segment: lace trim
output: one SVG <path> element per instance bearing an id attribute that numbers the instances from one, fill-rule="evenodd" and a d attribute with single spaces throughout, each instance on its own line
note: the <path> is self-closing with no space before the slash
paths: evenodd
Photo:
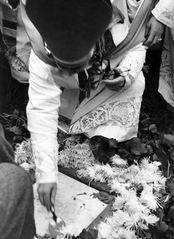
<path id="1" fill-rule="evenodd" d="M 163 50 L 162 56 L 162 60 L 160 68 L 160 78 L 164 80 L 170 87 L 172 91 L 173 93 L 174 91 L 174 79 L 173 79 L 171 70 L 170 65 L 170 56 L 169 51 L 165 50 Z"/>
<path id="2" fill-rule="evenodd" d="M 113 102 L 105 103 L 101 105 L 91 112 L 87 114 L 81 118 L 76 122 L 70 126 L 69 133 L 73 134 L 74 133 L 82 133 L 87 132 L 91 129 L 101 125 L 106 125 L 111 122 L 113 126 L 120 126 L 125 128 L 129 128 L 134 127 L 138 124 L 139 120 L 139 115 L 142 98 L 141 96 L 137 97 L 134 97 L 126 99 L 123 101 L 118 100 Z"/>
<path id="3" fill-rule="evenodd" d="M 165 10 L 163 14 L 164 16 L 165 17 L 173 22 L 174 22 L 174 7 L 171 8 L 173 9 L 166 9 L 166 12 Z"/>

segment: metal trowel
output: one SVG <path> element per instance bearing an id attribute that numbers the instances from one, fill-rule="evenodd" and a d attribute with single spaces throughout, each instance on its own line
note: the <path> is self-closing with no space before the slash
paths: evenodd
<path id="1" fill-rule="evenodd" d="M 56 217 L 55 208 L 53 204 L 52 203 L 50 210 L 52 214 L 52 218 L 49 223 L 49 231 L 52 238 L 55 239 L 62 235 L 61 230 L 62 227 L 66 226 L 66 225 L 63 219 L 57 216 Z"/>

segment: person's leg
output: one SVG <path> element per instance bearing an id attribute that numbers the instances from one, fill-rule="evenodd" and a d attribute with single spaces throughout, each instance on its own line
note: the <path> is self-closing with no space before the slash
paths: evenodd
<path id="1" fill-rule="evenodd" d="M 18 166 L 14 164 L 6 163 L 1 163 L 0 166 L 0 239 L 33 239 L 35 231 L 34 218 L 33 193 L 32 184 L 30 177 L 26 171 Z"/>

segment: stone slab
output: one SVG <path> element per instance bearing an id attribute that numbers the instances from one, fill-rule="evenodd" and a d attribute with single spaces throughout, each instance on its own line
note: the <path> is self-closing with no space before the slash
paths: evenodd
<path id="1" fill-rule="evenodd" d="M 70 225 L 73 229 L 73 233 L 76 237 L 82 230 L 82 229 L 86 228 L 94 222 L 102 213 L 102 212 L 106 211 L 107 205 L 99 200 L 98 198 L 93 198 L 93 194 L 99 191 L 86 185 L 59 172 L 58 181 L 58 189 L 57 193 L 55 206 L 56 214 L 62 218 L 65 221 L 66 225 Z M 34 190 L 34 198 L 35 210 L 36 230 L 38 235 L 42 236 L 48 233 L 49 235 L 48 228 L 48 224 L 50 217 L 46 210 L 40 203 L 38 199 L 37 190 L 37 186 L 36 182 L 33 186 Z"/>

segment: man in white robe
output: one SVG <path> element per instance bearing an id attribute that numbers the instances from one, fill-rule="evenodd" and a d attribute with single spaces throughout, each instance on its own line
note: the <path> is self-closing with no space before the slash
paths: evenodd
<path id="1" fill-rule="evenodd" d="M 48 42 L 54 35 L 55 30 L 52 34 L 43 36 L 44 29 L 42 25 L 37 25 L 40 18 L 48 17 L 49 11 L 44 17 L 42 14 L 33 16 L 32 4 L 27 7 L 26 3 L 33 3 L 29 1 L 21 0 L 21 15 L 32 45 L 29 67 L 30 74 L 29 83 L 29 102 L 27 107 L 28 127 L 31 134 L 32 145 L 36 166 L 36 174 L 39 185 L 38 190 L 40 201 L 49 211 L 51 202 L 54 203 L 57 186 L 56 182 L 57 178 L 58 150 L 57 135 L 58 115 L 60 114 L 70 119 L 71 123 L 68 133 L 75 134 L 83 133 L 90 138 L 97 136 L 101 136 L 109 139 L 113 138 L 120 142 L 131 139 L 137 135 L 140 108 L 144 89 L 144 77 L 141 70 L 145 61 L 146 48 L 143 44 L 144 40 L 145 26 L 151 10 L 154 6 L 155 0 L 138 1 L 134 0 L 112 0 L 114 1 L 103 0 L 108 4 L 112 3 L 113 13 L 112 21 L 108 24 L 107 29 L 112 37 L 111 45 L 116 50 L 108 52 L 104 52 L 105 44 L 103 49 L 102 44 L 98 44 L 100 49 L 97 56 L 101 53 L 102 57 L 95 64 L 99 64 L 97 70 L 90 63 L 90 59 L 95 51 L 95 45 L 84 57 L 84 61 L 75 74 L 71 72 L 72 68 L 71 64 L 63 64 L 66 62 L 59 58 L 59 52 L 55 54 L 57 48 L 52 49 Z M 61 43 L 64 48 L 63 55 L 68 54 L 72 50 L 70 46 L 65 44 Z M 85 86 L 80 86 L 80 75 L 79 71 L 84 73 L 84 77 L 86 77 Z M 85 91 L 85 97 L 79 102 L 79 95 Z M 47 20 L 44 26 L 48 32 L 50 22 Z M 44 0 L 45 5 L 51 2 Z M 102 43 L 103 35 L 98 43 Z M 57 45 L 61 52 L 60 44 Z M 64 14 L 64 20 L 66 20 L 66 14 Z M 77 60 L 73 55 L 73 61 Z M 93 78 L 90 77 L 93 71 Z"/>

